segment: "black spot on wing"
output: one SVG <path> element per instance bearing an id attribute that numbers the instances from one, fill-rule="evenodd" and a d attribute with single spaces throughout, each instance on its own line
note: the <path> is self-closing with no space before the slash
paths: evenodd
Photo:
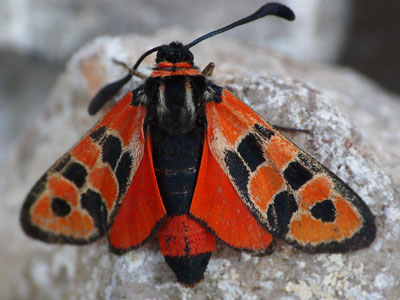
<path id="1" fill-rule="evenodd" d="M 244 160 L 251 170 L 251 171 L 255 171 L 257 167 L 265 161 L 265 159 L 263 155 L 263 151 L 262 146 L 259 139 L 255 134 L 251 133 L 249 133 L 240 143 L 237 149 L 240 155 Z"/>
<path id="2" fill-rule="evenodd" d="M 268 140 L 274 135 L 275 135 L 275 133 L 267 128 L 259 124 L 255 124 L 254 127 L 254 128 L 258 134 L 259 133 L 262 136 Z"/>
<path id="3" fill-rule="evenodd" d="M 248 196 L 247 186 L 249 179 L 250 174 L 243 161 L 236 152 L 228 150 L 226 153 L 224 160 L 228 168 L 229 174 L 230 174 L 232 178 L 234 183 L 239 190 L 243 196 Z"/>
<path id="4" fill-rule="evenodd" d="M 314 205 L 310 211 L 313 217 L 325 223 L 328 222 L 334 222 L 336 218 L 336 210 L 334 205 L 332 201 L 328 199 L 325 200 Z"/>
<path id="5" fill-rule="evenodd" d="M 273 203 L 269 205 L 267 212 L 267 217 L 272 233 L 278 237 L 284 237 L 288 233 L 289 229 L 289 225 L 293 214 L 298 210 L 298 206 L 295 199 L 293 195 L 287 191 L 282 191 L 274 197 Z"/>
<path id="6" fill-rule="evenodd" d="M 85 168 L 82 164 L 76 162 L 72 162 L 74 163 L 69 164 L 66 168 L 62 174 L 63 176 L 72 182 L 76 185 L 76 187 L 80 188 L 85 184 L 86 180 L 86 178 L 88 174 Z"/>
<path id="7" fill-rule="evenodd" d="M 93 140 L 97 142 L 101 141 L 101 140 L 105 134 L 105 133 L 107 129 L 105 126 L 102 126 L 100 127 L 96 130 L 90 134 L 90 136 Z"/>
<path id="8" fill-rule="evenodd" d="M 111 135 L 107 135 L 109 136 L 105 137 L 101 144 L 102 150 L 102 160 L 110 165 L 111 169 L 114 169 L 122 151 L 122 147 L 121 142 L 117 137 Z"/>
<path id="9" fill-rule="evenodd" d="M 71 211 L 71 207 L 67 202 L 65 199 L 55 197 L 51 199 L 51 208 L 53 212 L 56 216 L 63 217 L 67 216 Z"/>
<path id="10" fill-rule="evenodd" d="M 306 168 L 302 165 L 296 161 L 292 161 L 287 167 L 284 171 L 284 177 L 286 181 L 290 186 L 291 188 L 295 190 L 299 189 L 299 188 L 313 177 L 312 173 Z"/>
<path id="11" fill-rule="evenodd" d="M 100 236 L 106 232 L 107 226 L 108 211 L 106 205 L 103 200 L 99 193 L 90 189 L 81 195 L 81 200 L 80 198 L 82 208 L 88 211 L 89 214 L 92 218 L 96 227 L 98 228 Z"/>
<path id="12" fill-rule="evenodd" d="M 120 161 L 119 161 L 115 172 L 119 186 L 119 195 L 120 195 L 124 194 L 127 188 L 128 182 L 128 180 L 130 177 L 132 166 L 133 161 L 131 156 L 129 152 L 126 152 L 122 154 Z"/>

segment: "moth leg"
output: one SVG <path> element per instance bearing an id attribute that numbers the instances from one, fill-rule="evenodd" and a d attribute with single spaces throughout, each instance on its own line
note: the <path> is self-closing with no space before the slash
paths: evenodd
<path id="1" fill-rule="evenodd" d="M 215 63 L 211 62 L 202 70 L 201 74 L 205 76 L 206 77 L 211 77 L 214 69 L 215 67 Z"/>
<path id="2" fill-rule="evenodd" d="M 283 131 L 291 133 L 304 133 L 311 134 L 311 130 L 307 129 L 294 128 L 286 127 L 275 125 L 272 126 L 279 131 Z"/>
<path id="3" fill-rule="evenodd" d="M 145 80 L 149 77 L 144 74 L 138 71 L 131 68 L 124 62 L 118 60 L 114 58 L 111 60 L 116 64 L 120 65 L 129 71 L 129 73 L 133 76 L 135 76 L 143 80 Z"/>

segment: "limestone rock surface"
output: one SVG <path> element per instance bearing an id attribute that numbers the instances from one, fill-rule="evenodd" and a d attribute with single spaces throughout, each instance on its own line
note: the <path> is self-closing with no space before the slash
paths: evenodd
<path id="1" fill-rule="evenodd" d="M 111 62 L 112 57 L 132 64 L 147 49 L 183 36 L 179 31 L 164 31 L 151 37 L 132 35 L 99 38 L 83 47 L 72 57 L 50 95 L 46 109 L 21 138 L 0 169 L 0 254 L 2 265 L 0 272 L 0 299 L 279 299 L 284 300 L 305 299 L 364 299 L 375 300 L 400 298 L 400 204 L 398 195 L 400 179 L 400 149 L 399 121 L 400 103 L 396 98 L 350 70 L 321 65 L 299 63 L 262 48 L 222 39 L 204 42 L 192 49 L 200 69 L 212 60 L 216 65 L 213 78 L 215 83 L 228 88 L 274 125 L 310 130 L 310 134 L 300 133 L 289 134 L 292 140 L 334 172 L 352 187 L 370 207 L 376 217 L 378 232 L 376 240 L 369 248 L 349 254 L 322 254 L 312 255 L 301 252 L 280 241 L 272 256 L 256 257 L 231 250 L 219 242 L 205 274 L 205 280 L 191 290 L 179 285 L 160 253 L 156 237 L 152 237 L 140 248 L 122 256 L 113 255 L 108 250 L 106 238 L 87 246 L 48 245 L 25 237 L 19 225 L 19 211 L 26 195 L 35 182 L 55 160 L 71 147 L 107 110 L 100 111 L 94 118 L 87 115 L 87 107 L 90 99 L 101 86 L 123 76 L 127 71 Z M 139 70 L 147 74 L 151 72 L 154 57 L 148 57 Z M 135 77 L 124 89 L 121 95 L 142 82 Z"/>

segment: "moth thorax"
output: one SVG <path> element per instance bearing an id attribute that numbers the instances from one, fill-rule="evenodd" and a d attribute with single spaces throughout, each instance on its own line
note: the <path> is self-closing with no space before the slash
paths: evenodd
<path id="1" fill-rule="evenodd" d="M 164 78 L 160 82 L 158 90 L 155 108 L 157 117 L 157 125 L 161 130 L 165 131 L 169 134 L 179 134 L 187 132 L 191 130 L 196 126 L 198 102 L 198 95 L 194 93 L 190 81 L 190 77 L 186 76 L 172 76 Z"/>

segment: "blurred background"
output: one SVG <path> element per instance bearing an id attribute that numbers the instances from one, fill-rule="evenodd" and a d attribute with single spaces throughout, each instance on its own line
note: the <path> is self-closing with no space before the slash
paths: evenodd
<path id="1" fill-rule="evenodd" d="M 0 0 L 0 161 L 5 158 L 9 148 L 24 131 L 43 107 L 50 91 L 58 76 L 62 72 L 69 57 L 84 44 L 101 35 L 116 35 L 132 33 L 150 35 L 160 30 L 171 28 L 181 28 L 193 34 L 193 39 L 202 34 L 227 24 L 249 14 L 267 1 L 263 0 L 205 0 L 201 1 L 191 0 L 95 0 Z M 399 77 L 400 73 L 400 33 L 400 2 L 393 0 L 337 0 L 333 1 L 321 0 L 279 0 L 295 11 L 297 18 L 295 23 L 284 22 L 272 18 L 255 22 L 225 34 L 225 38 L 234 38 L 243 42 L 267 47 L 293 59 L 304 63 L 331 64 L 354 68 L 393 93 L 400 93 Z"/>

